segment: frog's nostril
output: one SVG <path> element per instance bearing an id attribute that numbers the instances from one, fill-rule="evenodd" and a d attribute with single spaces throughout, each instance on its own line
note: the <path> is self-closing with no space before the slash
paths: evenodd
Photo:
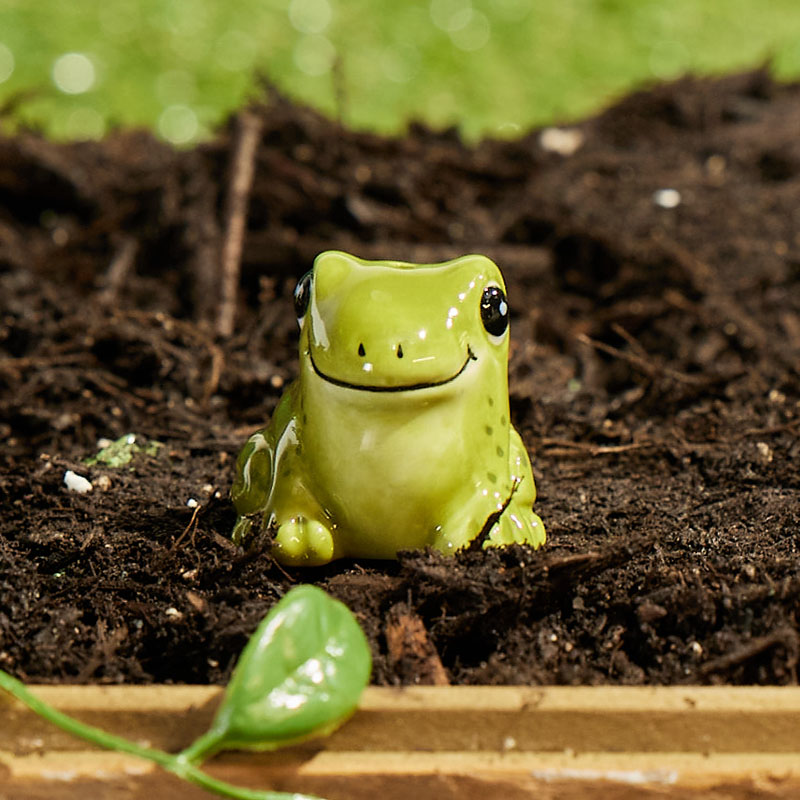
<path id="1" fill-rule="evenodd" d="M 397 350 L 397 354 L 396 352 L 398 358 L 403 358 L 403 352 L 402 345 L 398 344 Z"/>
<path id="2" fill-rule="evenodd" d="M 360 343 L 358 349 L 358 355 L 362 357 L 364 357 L 366 353 L 365 354 L 365 349 L 363 343 Z"/>

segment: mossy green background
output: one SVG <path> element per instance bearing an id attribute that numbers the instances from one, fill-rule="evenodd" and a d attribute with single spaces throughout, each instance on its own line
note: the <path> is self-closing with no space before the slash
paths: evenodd
<path id="1" fill-rule="evenodd" d="M 769 63 L 780 78 L 800 75 L 800 2 L 791 0 L 375 0 L 0 0 L 0 101 L 17 100 L 13 116 L 59 137 L 99 136 L 113 125 L 146 124 L 179 144 L 207 135 L 220 120 L 253 92 L 259 71 L 296 99 L 302 99 L 355 127 L 395 133 L 415 117 L 437 126 L 457 124 L 466 136 L 515 135 L 536 125 L 568 121 L 598 109 L 634 87 L 692 72 L 713 75 Z M 59 63 L 68 52 L 80 55 Z"/>

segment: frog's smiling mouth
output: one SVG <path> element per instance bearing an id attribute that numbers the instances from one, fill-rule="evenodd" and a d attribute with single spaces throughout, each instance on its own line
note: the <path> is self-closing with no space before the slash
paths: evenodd
<path id="1" fill-rule="evenodd" d="M 316 374 L 325 381 L 339 387 L 361 391 L 386 393 L 387 392 L 406 392 L 438 387 L 450 383 L 460 376 L 467 368 L 470 362 L 478 359 L 468 345 L 466 359 L 458 371 L 446 378 L 436 381 L 390 386 L 382 386 L 371 384 L 356 384 L 341 380 L 328 375 L 321 371 L 314 360 L 313 349 L 309 347 L 309 356 L 311 364 Z"/>

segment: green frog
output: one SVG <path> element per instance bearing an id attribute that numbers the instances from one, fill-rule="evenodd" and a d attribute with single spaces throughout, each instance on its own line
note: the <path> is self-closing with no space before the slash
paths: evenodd
<path id="1" fill-rule="evenodd" d="M 232 539 L 239 544 L 251 533 L 254 524 L 274 531 L 273 555 L 285 565 L 320 565 L 342 557 L 393 559 L 399 550 L 431 546 L 447 554 L 465 547 L 490 524 L 483 547 L 523 543 L 538 547 L 546 540 L 543 524 L 532 508 L 536 492 L 530 461 L 519 434 L 510 423 L 507 377 L 509 310 L 500 269 L 485 255 L 469 255 L 439 264 L 413 264 L 394 261 L 366 261 L 339 251 L 323 252 L 295 288 L 294 301 L 300 327 L 300 373 L 282 397 L 268 426 L 252 434 L 239 455 L 231 495 L 238 513 Z"/>

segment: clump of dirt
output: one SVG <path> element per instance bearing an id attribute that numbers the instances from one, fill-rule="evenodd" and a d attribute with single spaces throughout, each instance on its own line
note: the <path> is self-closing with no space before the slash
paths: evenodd
<path id="1" fill-rule="evenodd" d="M 223 682 L 256 622 L 293 582 L 314 582 L 350 604 L 371 639 L 377 683 L 562 684 L 796 683 L 800 597 L 800 233 L 800 85 L 780 85 L 758 72 L 715 80 L 686 79 L 635 94 L 599 116 L 575 126 L 583 144 L 569 157 L 545 150 L 537 132 L 517 141 L 465 146 L 452 131 L 436 133 L 418 125 L 396 140 L 352 132 L 276 95 L 238 115 L 211 143 L 177 152 L 143 132 L 119 131 L 100 143 L 53 144 L 27 132 L 0 141 L 0 666 L 29 682 Z M 242 550 L 230 544 L 232 459 L 248 434 L 266 421 L 297 364 L 291 289 L 317 252 L 333 247 L 367 257 L 430 261 L 477 251 L 494 257 L 506 274 L 512 310 L 511 415 L 532 455 L 549 540 L 545 548 L 462 553 L 451 561 L 431 552 L 405 552 L 397 562 L 340 562 L 318 570 L 280 569 L 263 549 Z M 230 241 L 228 186 L 240 167 L 242 132 L 256 120 L 258 133 L 233 336 L 214 335 L 221 293 L 217 265 Z M 86 463 L 103 439 L 128 435 L 160 444 L 121 467 Z M 70 493 L 62 482 L 69 468 L 94 482 L 90 494 Z"/>

